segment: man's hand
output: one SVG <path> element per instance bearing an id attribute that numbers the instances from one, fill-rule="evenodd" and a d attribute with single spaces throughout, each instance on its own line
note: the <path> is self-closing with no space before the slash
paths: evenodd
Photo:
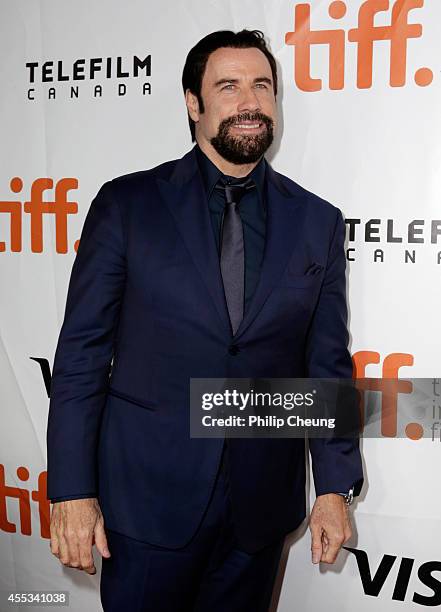
<path id="1" fill-rule="evenodd" d="M 311 539 L 312 562 L 315 564 L 320 562 L 330 563 L 334 563 L 341 546 L 349 540 L 352 534 L 349 512 L 343 496 L 333 493 L 329 493 L 317 497 L 312 510 L 309 524 L 312 540 Z"/>
<path id="2" fill-rule="evenodd" d="M 93 543 L 103 557 L 110 557 L 104 527 L 104 520 L 98 502 L 96 498 L 85 498 L 53 503 L 50 525 L 51 540 L 50 544 L 51 552 L 66 566 L 86 571 L 89 575 L 96 573 L 92 551 Z"/>

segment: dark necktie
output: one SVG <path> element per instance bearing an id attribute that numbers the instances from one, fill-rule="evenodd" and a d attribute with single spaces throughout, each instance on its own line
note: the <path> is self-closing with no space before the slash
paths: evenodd
<path id="1" fill-rule="evenodd" d="M 242 197 L 248 189 L 254 188 L 255 184 L 252 179 L 225 179 L 221 178 L 215 188 L 223 191 L 226 202 L 221 226 L 220 264 L 225 294 L 233 335 L 235 334 L 243 317 L 244 309 L 244 292 L 245 270 L 243 228 L 239 210 L 239 204 Z"/>

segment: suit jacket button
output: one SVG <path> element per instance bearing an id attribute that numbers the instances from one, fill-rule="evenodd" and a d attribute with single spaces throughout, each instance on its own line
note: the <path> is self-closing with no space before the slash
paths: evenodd
<path id="1" fill-rule="evenodd" d="M 237 355 L 240 351 L 239 346 L 234 344 L 232 345 L 230 345 L 228 351 L 230 355 Z"/>

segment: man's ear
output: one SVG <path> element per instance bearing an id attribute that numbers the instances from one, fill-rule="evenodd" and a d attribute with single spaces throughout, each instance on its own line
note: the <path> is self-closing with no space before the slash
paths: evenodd
<path id="1" fill-rule="evenodd" d="M 196 95 L 195 95 L 187 88 L 185 95 L 185 99 L 188 112 L 189 115 L 194 122 L 198 122 L 200 113 L 199 107 L 199 103 Z"/>

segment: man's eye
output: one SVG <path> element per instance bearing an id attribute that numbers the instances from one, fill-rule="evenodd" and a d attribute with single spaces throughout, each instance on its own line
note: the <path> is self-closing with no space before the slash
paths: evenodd
<path id="1" fill-rule="evenodd" d="M 256 87 L 260 88 L 267 89 L 267 85 L 264 83 L 258 83 L 257 82 Z"/>
<path id="2" fill-rule="evenodd" d="M 221 88 L 222 90 L 227 89 L 232 89 L 236 86 L 233 84 L 228 84 L 226 85 Z"/>

